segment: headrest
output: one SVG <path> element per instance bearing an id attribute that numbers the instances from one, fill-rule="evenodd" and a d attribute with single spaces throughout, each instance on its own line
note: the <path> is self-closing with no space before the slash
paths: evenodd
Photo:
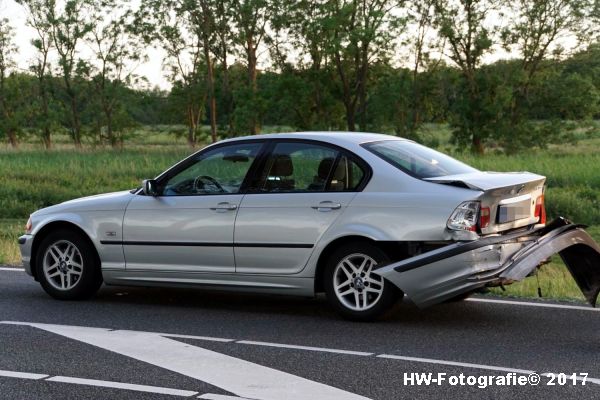
<path id="1" fill-rule="evenodd" d="M 344 181 L 346 178 L 346 169 L 347 161 L 346 157 L 342 157 L 339 162 L 334 172 L 332 177 L 332 181 Z"/>
<path id="2" fill-rule="evenodd" d="M 318 177 L 323 180 L 327 179 L 328 176 L 334 162 L 334 158 L 330 157 L 331 158 L 324 158 L 320 163 L 318 169 Z"/>
<path id="3" fill-rule="evenodd" d="M 271 169 L 270 176 L 291 176 L 293 173 L 293 165 L 290 155 L 280 154 L 275 156 L 275 160 Z"/>

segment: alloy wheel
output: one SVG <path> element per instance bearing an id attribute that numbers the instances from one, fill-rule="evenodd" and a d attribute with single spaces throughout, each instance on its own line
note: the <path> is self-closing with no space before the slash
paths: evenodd
<path id="1" fill-rule="evenodd" d="M 334 290 L 337 297 L 342 304 L 349 309 L 356 311 L 364 311 L 373 307 L 379 300 L 383 294 L 384 284 L 383 278 L 371 272 L 378 263 L 372 258 L 364 254 L 356 253 L 347 256 L 340 261 L 337 265 L 334 272 Z"/>
<path id="2" fill-rule="evenodd" d="M 43 270 L 46 280 L 56 289 L 63 291 L 68 291 L 77 285 L 81 278 L 83 271 L 83 259 L 79 250 L 74 244 L 66 240 L 61 240 L 54 243 L 47 248 L 43 258 Z"/>

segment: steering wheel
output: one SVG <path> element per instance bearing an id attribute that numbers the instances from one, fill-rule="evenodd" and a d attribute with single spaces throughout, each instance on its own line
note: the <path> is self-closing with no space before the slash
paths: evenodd
<path id="1" fill-rule="evenodd" d="M 213 178 L 209 176 L 203 175 L 196 178 L 195 178 L 193 187 L 197 190 L 203 190 L 205 187 L 205 182 L 209 183 L 208 184 L 213 186 L 218 189 L 218 191 L 222 193 L 226 193 L 226 190 Z M 201 186 L 198 185 L 200 184 Z"/>

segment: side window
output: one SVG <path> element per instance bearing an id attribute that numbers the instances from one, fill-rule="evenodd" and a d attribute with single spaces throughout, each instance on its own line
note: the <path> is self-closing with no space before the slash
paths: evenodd
<path id="1" fill-rule="evenodd" d="M 261 143 L 246 143 L 219 147 L 199 155 L 195 162 L 169 179 L 163 186 L 163 196 L 207 195 L 212 194 L 233 194 L 238 193 L 246 175 L 258 153 L 262 145 Z"/>
<path id="2" fill-rule="evenodd" d="M 350 159 L 335 149 L 317 144 L 288 142 L 276 144 L 263 169 L 257 188 L 259 192 L 314 192 L 337 191 L 350 191 L 356 189 L 365 173 Z"/>
<path id="3" fill-rule="evenodd" d="M 360 168 L 358 164 L 345 155 L 340 157 L 331 177 L 330 180 L 328 191 L 352 191 L 357 189 L 365 176 L 365 172 Z"/>

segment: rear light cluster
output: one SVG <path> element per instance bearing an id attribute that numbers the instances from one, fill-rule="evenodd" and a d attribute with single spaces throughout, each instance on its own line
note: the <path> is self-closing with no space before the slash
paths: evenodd
<path id="1" fill-rule="evenodd" d="M 480 203 L 477 201 L 468 201 L 460 204 L 453 212 L 447 222 L 447 228 L 454 230 L 459 230 L 476 231 L 477 229 L 478 217 L 480 209 Z M 489 207 L 488 209 L 488 225 L 489 223 Z"/>
<path id="2" fill-rule="evenodd" d="M 546 224 L 546 213 L 544 201 L 544 195 L 542 194 L 536 199 L 534 216 L 538 218 L 538 223 L 542 224 Z"/>
<path id="3" fill-rule="evenodd" d="M 490 222 L 490 208 L 488 207 L 481 207 L 480 211 L 479 226 L 481 229 L 486 228 L 489 226 Z"/>

